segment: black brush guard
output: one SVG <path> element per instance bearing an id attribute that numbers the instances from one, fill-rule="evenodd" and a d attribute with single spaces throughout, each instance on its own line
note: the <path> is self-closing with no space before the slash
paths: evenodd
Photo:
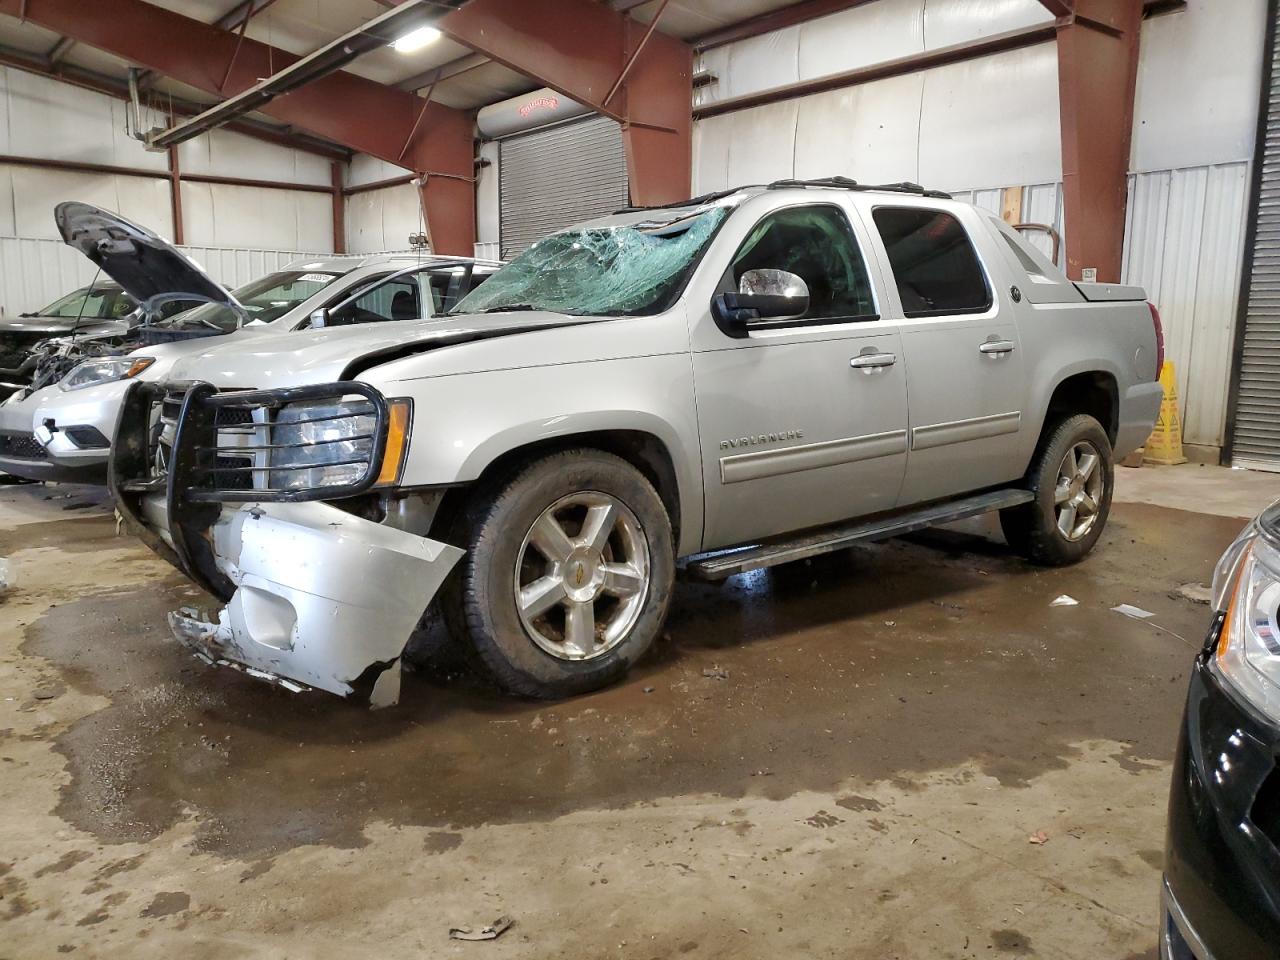
<path id="1" fill-rule="evenodd" d="M 226 502 L 299 502 L 342 499 L 364 493 L 376 483 L 386 445 L 389 421 L 387 400 L 377 390 L 362 382 L 344 382 L 269 390 L 220 392 L 211 384 L 200 381 L 189 383 L 136 382 L 127 390 L 110 456 L 107 480 L 118 509 L 131 528 L 150 547 L 223 602 L 228 601 L 236 588 L 216 567 L 209 532 Z M 245 423 L 245 411 L 277 411 L 292 403 L 327 401 L 337 403 L 354 395 L 364 399 L 373 409 L 357 415 L 375 417 L 372 432 L 357 439 L 372 441 L 367 459 L 291 467 L 227 467 L 219 464 L 219 453 L 266 450 L 263 446 L 219 448 L 218 430 L 227 423 Z M 365 465 L 358 479 L 350 483 L 291 489 L 219 485 L 219 479 L 247 470 L 252 476 L 334 465 L 349 465 L 355 461 Z M 154 415 L 157 407 L 178 394 L 182 396 L 166 470 L 158 465 L 162 424 Z M 164 494 L 170 545 L 144 522 L 142 508 L 145 497 Z"/>

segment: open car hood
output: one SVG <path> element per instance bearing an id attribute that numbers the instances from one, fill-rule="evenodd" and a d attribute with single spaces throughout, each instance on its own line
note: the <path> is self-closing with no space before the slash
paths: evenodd
<path id="1" fill-rule="evenodd" d="M 204 380 L 223 388 L 270 388 L 322 383 L 344 378 L 399 357 L 475 341 L 585 323 L 602 322 L 604 318 L 579 317 L 540 311 L 485 315 L 462 315 L 457 317 L 364 324 L 282 333 L 249 334 L 246 330 L 210 339 L 177 362 L 167 377 L 172 380 Z"/>
<path id="2" fill-rule="evenodd" d="M 69 201 L 58 204 L 55 210 L 55 222 L 64 242 L 81 252 L 138 301 L 146 313 L 152 313 L 164 302 L 177 299 L 197 299 L 223 304 L 240 313 L 244 312 L 234 297 L 193 261 L 154 233 L 115 214 L 85 203 Z"/>

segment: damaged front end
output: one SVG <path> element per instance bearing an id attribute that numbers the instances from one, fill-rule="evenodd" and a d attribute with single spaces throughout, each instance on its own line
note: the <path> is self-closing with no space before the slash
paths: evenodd
<path id="1" fill-rule="evenodd" d="M 110 483 L 120 511 L 150 546 L 225 604 L 215 622 L 183 610 L 169 617 L 176 636 L 207 661 L 231 665 L 291 689 L 302 686 L 366 698 L 376 707 L 397 702 L 402 651 L 422 614 L 463 551 L 426 538 L 436 496 L 400 493 L 395 487 L 408 443 L 409 401 L 388 400 L 367 384 L 350 382 L 275 390 L 218 392 L 211 384 L 134 384 L 126 398 L 113 448 Z"/>

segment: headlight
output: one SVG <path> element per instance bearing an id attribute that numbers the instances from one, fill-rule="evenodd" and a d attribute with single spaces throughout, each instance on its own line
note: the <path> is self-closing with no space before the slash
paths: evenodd
<path id="1" fill-rule="evenodd" d="M 146 357 L 116 357 L 90 360 L 84 361 L 75 366 L 59 384 L 60 388 L 65 391 L 71 391 L 99 384 L 135 377 L 154 363 L 154 358 Z"/>
<path id="2" fill-rule="evenodd" d="M 1222 558 L 1216 570 L 1213 595 L 1216 609 L 1225 615 L 1214 662 L 1217 672 L 1236 689 L 1269 717 L 1280 721 L 1280 535 L 1280 527 L 1273 535 L 1270 524 L 1280 519 L 1280 503 L 1268 510 L 1243 533 Z"/>
<path id="3" fill-rule="evenodd" d="M 308 489 L 343 486 L 358 482 L 370 469 L 375 445 L 377 420 L 373 406 L 366 400 L 353 401 L 296 403 L 287 405 L 278 412 L 273 425 L 269 465 L 271 469 L 268 486 L 277 489 Z M 382 463 L 375 466 L 378 485 L 393 484 L 398 480 L 406 451 L 410 416 L 410 400 L 388 401 L 388 433 Z"/>

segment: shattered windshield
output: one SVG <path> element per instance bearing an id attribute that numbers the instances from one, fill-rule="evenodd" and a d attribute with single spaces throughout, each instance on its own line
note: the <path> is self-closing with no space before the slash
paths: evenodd
<path id="1" fill-rule="evenodd" d="M 600 224 L 567 230 L 539 241 L 459 302 L 450 314 L 484 313 L 511 310 L 544 310 L 567 314 L 596 316 L 652 314 L 669 308 L 683 289 L 727 211 L 723 206 L 695 211 L 655 211 L 655 216 L 625 224 Z"/>
<path id="2" fill-rule="evenodd" d="M 301 271 L 281 271 L 269 275 L 233 291 L 233 295 L 252 319 L 267 323 L 272 322 L 315 294 L 342 274 L 333 272 Z M 229 332 L 237 329 L 241 321 L 240 315 L 226 305 L 215 303 L 206 303 L 169 319 L 164 325 L 175 327 L 199 326 L 214 327 Z"/>
<path id="3" fill-rule="evenodd" d="M 61 298 L 35 314 L 50 317 L 81 317 L 85 319 L 117 319 L 126 315 L 136 307 L 136 302 L 120 288 L 115 286 L 84 287 Z"/>

